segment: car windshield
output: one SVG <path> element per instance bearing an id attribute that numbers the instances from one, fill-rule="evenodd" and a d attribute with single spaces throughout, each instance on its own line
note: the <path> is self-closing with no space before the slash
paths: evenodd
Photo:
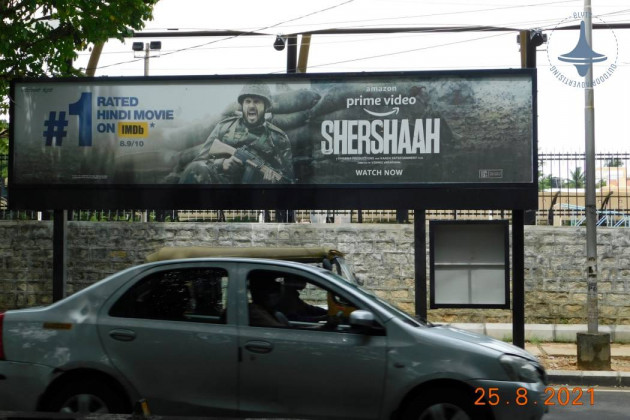
<path id="1" fill-rule="evenodd" d="M 325 270 L 326 274 L 327 275 L 335 279 L 340 280 L 348 284 L 367 297 L 376 302 L 381 306 L 386 308 L 387 311 L 397 318 L 410 325 L 419 327 L 424 326 L 428 326 L 428 323 L 420 320 L 408 314 L 403 310 L 380 298 L 370 291 L 365 289 L 357 284 L 349 281 L 345 278 L 333 272 Z"/>

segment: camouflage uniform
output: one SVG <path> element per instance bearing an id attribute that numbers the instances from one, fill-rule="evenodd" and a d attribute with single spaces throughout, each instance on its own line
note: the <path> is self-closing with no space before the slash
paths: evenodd
<path id="1" fill-rule="evenodd" d="M 252 126 L 244 121 L 242 116 L 233 116 L 219 122 L 201 148 L 199 153 L 196 157 L 185 169 L 180 179 L 180 183 L 209 184 L 268 184 L 274 181 L 265 180 L 262 172 L 244 162 L 228 172 L 224 171 L 223 164 L 225 158 L 212 155 L 210 150 L 215 139 L 235 148 L 245 147 L 248 151 L 255 155 L 269 166 L 289 179 L 294 180 L 292 152 L 290 142 L 286 134 L 280 129 L 270 123 L 264 121 L 264 117 L 259 124 Z M 254 95 L 265 98 L 266 110 L 271 106 L 269 96 L 263 93 Z M 248 93 L 240 93 L 239 102 Z M 242 92 L 247 92 L 250 87 L 246 86 Z"/>

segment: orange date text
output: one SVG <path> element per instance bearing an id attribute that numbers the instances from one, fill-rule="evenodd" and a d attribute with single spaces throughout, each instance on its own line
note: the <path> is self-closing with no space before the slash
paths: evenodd
<path id="1" fill-rule="evenodd" d="M 512 404 L 520 406 L 531 404 L 538 405 L 553 406 L 557 405 L 564 406 L 570 405 L 574 406 L 591 405 L 595 405 L 594 392 L 593 388 L 584 389 L 580 387 L 572 387 L 574 388 L 562 387 L 557 388 L 550 387 L 546 387 L 544 391 L 544 397 L 542 401 L 534 400 L 530 400 L 527 389 L 523 387 L 517 388 L 514 395 L 507 396 L 499 394 L 499 388 L 493 387 L 484 388 L 480 386 L 474 390 L 476 399 L 473 405 L 486 405 L 495 406 L 503 404 L 508 405 Z"/>

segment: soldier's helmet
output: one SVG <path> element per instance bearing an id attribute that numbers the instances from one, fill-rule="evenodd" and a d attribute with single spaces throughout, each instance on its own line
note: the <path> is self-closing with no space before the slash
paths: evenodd
<path id="1" fill-rule="evenodd" d="M 246 84 L 242 89 L 238 97 L 238 103 L 242 105 L 244 98 L 248 96 L 256 96 L 262 98 L 265 102 L 265 110 L 269 110 L 271 107 L 271 94 L 270 90 L 268 86 L 263 84 Z"/>

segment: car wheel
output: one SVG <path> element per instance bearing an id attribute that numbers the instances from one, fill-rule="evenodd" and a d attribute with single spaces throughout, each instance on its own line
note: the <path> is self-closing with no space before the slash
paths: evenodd
<path id="1" fill-rule="evenodd" d="M 98 414 L 130 412 L 123 397 L 104 383 L 90 380 L 67 384 L 58 392 L 52 395 L 47 406 L 48 411 L 59 412 L 70 414 L 88 414 L 93 413 Z"/>
<path id="2" fill-rule="evenodd" d="M 405 420 L 482 420 L 487 418 L 481 407 L 475 407 L 472 403 L 471 399 L 463 392 L 450 388 L 439 388 L 426 393 L 423 393 L 415 398 L 408 407 L 404 410 L 402 418 Z"/>

